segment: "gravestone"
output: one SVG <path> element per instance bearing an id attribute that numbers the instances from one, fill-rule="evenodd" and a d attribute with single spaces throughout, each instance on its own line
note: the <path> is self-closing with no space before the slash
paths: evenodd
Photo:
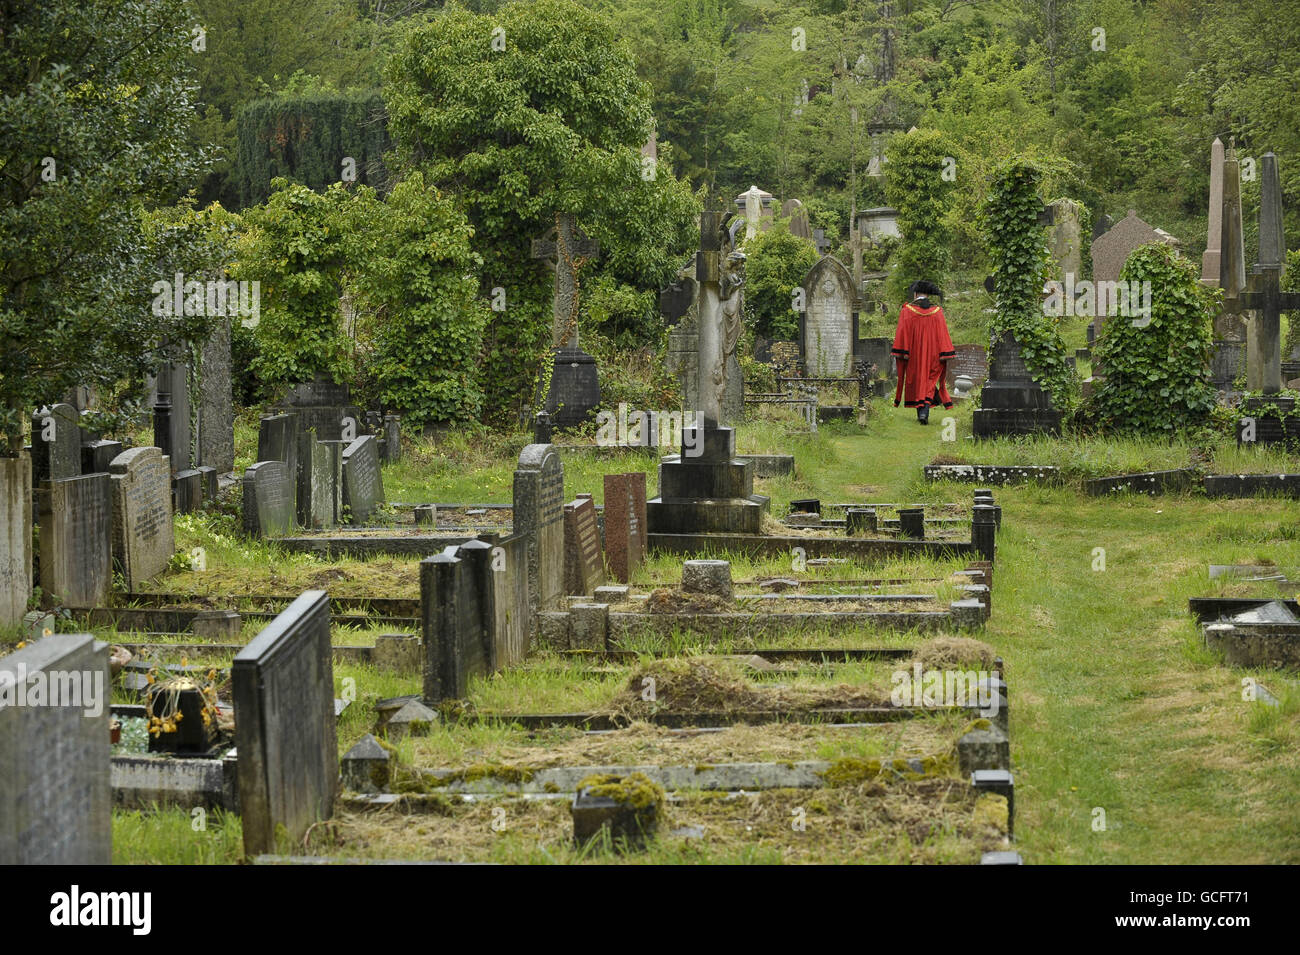
<path id="1" fill-rule="evenodd" d="M 1210 184 L 1206 248 L 1203 254 L 1201 282 L 1212 287 L 1219 287 L 1222 263 L 1224 212 L 1225 158 L 1223 142 L 1217 137 L 1213 141 L 1211 149 Z"/>
<path id="2" fill-rule="evenodd" d="M 177 472 L 172 481 L 172 494 L 175 513 L 180 514 L 190 513 L 200 509 L 203 502 L 203 475 L 199 469 L 189 469 Z"/>
<path id="3" fill-rule="evenodd" d="M 767 230 L 771 226 L 772 210 L 775 200 L 772 194 L 752 184 L 750 189 L 736 197 L 735 202 L 744 219 L 747 239 Z"/>
<path id="4" fill-rule="evenodd" d="M 989 370 L 988 365 L 987 351 L 984 346 L 976 344 L 955 345 L 956 356 L 946 365 L 947 379 L 950 386 L 954 385 L 957 377 L 962 376 L 970 378 L 976 387 L 987 379 Z"/>
<path id="5" fill-rule="evenodd" d="M 978 438 L 1009 434 L 1060 433 L 1061 413 L 1052 408 L 1049 394 L 1034 381 L 1023 361 L 1018 343 L 1010 333 L 1002 336 L 994 347 L 989 377 L 981 392 L 981 407 L 972 413 L 972 432 Z"/>
<path id="6" fill-rule="evenodd" d="M 800 314 L 799 333 L 800 350 L 808 377 L 842 377 L 850 374 L 857 335 L 858 316 L 855 305 L 854 284 L 850 272 L 839 260 L 831 256 L 824 256 L 807 274 L 804 280 L 805 308 Z"/>
<path id="7" fill-rule="evenodd" d="M 336 384 L 326 379 L 295 384 L 288 388 L 285 394 L 271 409 L 277 413 L 292 413 L 298 416 L 297 428 L 300 433 L 314 429 L 319 441 L 353 440 L 361 433 L 364 416 L 360 408 L 350 403 L 349 386 Z"/>
<path id="8" fill-rule="evenodd" d="M 81 444 L 81 473 L 85 474 L 100 473 L 107 473 L 112 462 L 115 458 L 126 450 L 122 442 L 102 439 L 97 439 Z"/>
<path id="9" fill-rule="evenodd" d="M 606 558 L 612 575 L 621 583 L 628 583 L 632 574 L 643 562 L 646 542 L 643 533 L 645 522 L 644 508 L 645 476 L 643 472 L 621 474 L 608 474 L 604 476 L 604 522 Z M 638 496 L 643 503 L 638 509 Z"/>
<path id="10" fill-rule="evenodd" d="M 295 519 L 295 504 L 294 481 L 283 461 L 260 461 L 248 468 L 242 480 L 242 523 L 244 534 L 254 538 L 267 538 L 287 535 L 293 530 Z"/>
<path id="11" fill-rule="evenodd" d="M 197 464 L 215 468 L 219 474 L 231 473 L 234 467 L 234 446 L 231 344 L 231 322 L 229 318 L 221 318 L 217 322 L 210 336 L 201 348 L 199 376 L 199 403 L 198 424 L 199 432 Z"/>
<path id="12" fill-rule="evenodd" d="M 342 451 L 351 442 L 333 441 L 317 441 L 313 429 L 300 434 L 297 504 L 297 519 L 302 526 L 311 529 L 332 528 L 339 523 L 343 505 L 343 484 Z"/>
<path id="13" fill-rule="evenodd" d="M 110 475 L 102 473 L 46 482 L 38 488 L 40 536 L 40 583 L 47 606 L 59 605 L 79 609 L 105 605 L 112 585 L 112 513 Z"/>
<path id="14" fill-rule="evenodd" d="M 275 851 L 276 828 L 283 826 L 289 838 L 297 843 L 314 822 L 331 817 L 339 778 L 328 597 L 324 591 L 306 591 L 234 657 L 231 671 L 236 722 L 237 770 L 245 857 Z"/>
<path id="15" fill-rule="evenodd" d="M 31 460 L 25 451 L 17 457 L 0 457 L 0 627 L 16 626 L 22 621 L 32 589 L 32 491 Z"/>
<path id="16" fill-rule="evenodd" d="M 400 415 L 384 415 L 382 427 L 384 435 L 382 445 L 384 463 L 395 463 L 401 460 L 401 448 Z"/>
<path id="17" fill-rule="evenodd" d="M 1053 212 L 1053 223 L 1048 229 L 1048 246 L 1057 269 L 1056 279 L 1066 283 L 1066 276 L 1073 276 L 1075 281 L 1083 279 L 1081 247 L 1081 221 L 1083 206 L 1073 200 L 1062 198 L 1049 204 Z"/>
<path id="18" fill-rule="evenodd" d="M 570 595 L 590 595 L 596 587 L 604 583 L 604 562 L 600 535 L 594 503 L 590 497 L 584 497 L 564 505 L 565 592 Z"/>
<path id="19" fill-rule="evenodd" d="M 1120 273 L 1130 254 L 1140 246 L 1155 242 L 1176 243 L 1172 236 L 1151 226 L 1138 217 L 1135 210 L 1129 208 L 1127 216 L 1091 243 L 1093 280 L 1096 287 L 1096 333 L 1100 334 L 1104 325 L 1109 295 L 1100 286 L 1101 282 L 1114 283 L 1119 281 Z"/>
<path id="20" fill-rule="evenodd" d="M 1212 150 L 1212 171 L 1209 240 L 1203 262 L 1201 283 L 1223 289 L 1224 302 L 1214 320 L 1214 337 L 1217 343 L 1246 342 L 1246 318 L 1243 310 L 1226 308 L 1227 304 L 1245 292 L 1247 285 L 1241 194 L 1240 166 L 1235 149 L 1235 138 L 1224 153 L 1220 140 L 1216 139 L 1217 149 Z M 1214 169 L 1216 159 L 1220 169 L 1216 177 Z M 1232 383 L 1229 379 L 1220 389 L 1225 389 Z"/>
<path id="21" fill-rule="evenodd" d="M 112 820 L 111 816 L 109 671 L 107 646 L 87 634 L 52 634 L 0 659 L 0 829 L 0 865 L 107 865 L 111 863 Z M 19 698 L 29 702 L 38 685 L 45 687 L 45 705 L 13 705 Z"/>
<path id="22" fill-rule="evenodd" d="M 153 400 L 155 432 L 154 443 L 170 461 L 173 472 L 193 467 L 192 446 L 191 413 L 188 367 L 182 363 L 163 361 L 153 382 Z"/>
<path id="23" fill-rule="evenodd" d="M 50 480 L 76 477 L 81 474 L 81 439 L 80 414 L 71 404 L 58 403 L 38 410 L 32 417 L 32 479 L 38 483 Z"/>
<path id="24" fill-rule="evenodd" d="M 343 481 L 343 506 L 348 509 L 348 523 L 361 524 L 370 519 L 378 505 L 384 501 L 384 494 L 377 443 L 373 436 L 365 435 L 348 444 L 342 452 L 341 458 Z"/>
<path id="25" fill-rule="evenodd" d="M 668 373 L 677 378 L 684 411 L 692 412 L 699 409 L 698 346 L 698 284 L 694 277 L 694 262 L 690 267 L 681 271 L 674 282 L 660 291 L 660 311 L 665 324 L 670 328 L 665 366 Z"/>
<path id="26" fill-rule="evenodd" d="M 128 592 L 139 589 L 140 584 L 163 572 L 175 550 L 170 469 L 169 463 L 158 448 L 142 447 L 123 452 L 110 465 L 112 500 L 112 545 L 114 561 L 124 578 Z"/>
<path id="27" fill-rule="evenodd" d="M 812 236 L 808 214 L 801 201 L 797 199 L 788 199 L 782 206 L 782 217 L 789 220 L 789 230 L 792 235 L 811 240 Z"/>
<path id="28" fill-rule="evenodd" d="M 528 535 L 529 603 L 532 614 L 559 606 L 563 596 L 565 567 L 563 510 L 564 484 L 563 465 L 552 445 L 530 444 L 523 449 L 513 479 L 513 530 L 516 535 Z"/>
<path id="29" fill-rule="evenodd" d="M 867 369 L 874 365 L 876 376 L 894 379 L 897 373 L 896 363 L 891 354 L 892 346 L 892 339 L 885 337 L 870 337 L 857 340 L 855 348 L 855 355 L 857 359 L 861 360 Z"/>
<path id="30" fill-rule="evenodd" d="M 532 241 L 532 257 L 551 264 L 554 278 L 552 302 L 552 346 L 555 351 L 551 377 L 545 397 L 544 407 L 556 427 L 569 427 L 586 421 L 600 402 L 600 391 L 595 359 L 579 347 L 578 312 L 578 273 L 584 263 L 599 254 L 599 244 L 589 238 L 577 225 L 573 215 L 562 213 L 556 215 L 556 224 L 546 235 Z"/>
<path id="31" fill-rule="evenodd" d="M 296 501 L 300 420 L 296 413 L 280 413 L 261 417 L 259 424 L 257 461 L 282 461 L 285 465 L 292 484 L 289 490 L 292 504 Z"/>

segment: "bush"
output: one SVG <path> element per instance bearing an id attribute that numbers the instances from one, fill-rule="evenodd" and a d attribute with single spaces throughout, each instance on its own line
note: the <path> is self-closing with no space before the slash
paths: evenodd
<path id="1" fill-rule="evenodd" d="M 746 267 L 745 302 L 756 335 L 775 340 L 794 340 L 797 336 L 799 320 L 792 307 L 793 290 L 801 286 L 808 272 L 818 261 L 816 247 L 809 241 L 782 229 L 774 228 L 746 240 L 743 250 L 747 256 Z"/>
<path id="2" fill-rule="evenodd" d="M 947 233 L 941 225 L 951 182 L 944 179 L 945 159 L 953 153 L 940 132 L 920 129 L 891 138 L 887 149 L 889 166 L 886 181 L 886 194 L 889 204 L 898 210 L 898 223 L 902 238 L 896 257 L 897 267 L 889 279 L 889 293 L 897 302 L 904 299 L 907 286 L 918 280 L 929 280 L 943 285 L 950 258 Z"/>

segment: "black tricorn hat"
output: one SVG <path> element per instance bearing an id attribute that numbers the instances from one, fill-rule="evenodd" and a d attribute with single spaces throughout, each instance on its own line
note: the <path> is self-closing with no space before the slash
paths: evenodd
<path id="1" fill-rule="evenodd" d="M 932 296 L 943 300 L 943 292 L 935 283 L 925 280 L 921 280 L 912 283 L 909 287 L 908 292 L 909 297 L 916 297 L 917 295 Z"/>

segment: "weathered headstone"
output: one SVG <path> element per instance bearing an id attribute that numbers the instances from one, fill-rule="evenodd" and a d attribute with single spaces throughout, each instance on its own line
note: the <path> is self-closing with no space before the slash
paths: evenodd
<path id="1" fill-rule="evenodd" d="M 1073 276 L 1075 281 L 1083 279 L 1081 247 L 1081 217 L 1083 206 L 1073 200 L 1062 198 L 1049 204 L 1053 211 L 1053 223 L 1048 229 L 1048 243 L 1052 258 L 1057 267 L 1057 278 L 1064 282 L 1067 276 Z"/>
<path id="2" fill-rule="evenodd" d="M 947 363 L 947 379 L 950 385 L 954 384 L 957 377 L 962 376 L 969 377 L 976 386 L 987 379 L 989 373 L 987 351 L 984 346 L 976 344 L 955 345 L 956 356 Z"/>
<path id="3" fill-rule="evenodd" d="M 297 506 L 299 523 L 306 528 L 319 529 L 333 527 L 339 523 L 343 505 L 343 481 L 342 458 L 343 449 L 351 442 L 333 441 L 316 441 L 314 429 L 300 434 Z"/>
<path id="4" fill-rule="evenodd" d="M 792 235 L 811 240 L 812 236 L 810 223 L 807 211 L 799 199 L 788 199 L 782 206 L 782 217 L 789 219 L 789 230 Z"/>
<path id="5" fill-rule="evenodd" d="M 175 513 L 184 514 L 193 512 L 201 508 L 203 501 L 203 475 L 198 469 L 189 469 L 177 472 L 172 481 L 172 488 Z"/>
<path id="6" fill-rule="evenodd" d="M 180 363 L 163 361 L 154 380 L 153 406 L 154 410 L 154 443 L 170 461 L 173 471 L 189 469 L 193 464 L 190 395 L 189 388 L 188 367 Z"/>
<path id="7" fill-rule="evenodd" d="M 587 496 L 564 505 L 565 569 L 565 593 L 572 595 L 590 595 L 597 586 L 604 584 L 604 561 L 594 502 Z"/>
<path id="8" fill-rule="evenodd" d="M 257 461 L 280 461 L 285 463 L 289 478 L 293 485 L 290 489 L 291 505 L 296 501 L 300 420 L 296 413 L 282 413 L 261 417 L 259 425 Z"/>
<path id="9" fill-rule="evenodd" d="M 383 462 L 388 463 L 394 463 L 401 460 L 401 446 L 400 415 L 383 415 Z"/>
<path id="10" fill-rule="evenodd" d="M 1151 226 L 1138 217 L 1135 210 L 1130 209 L 1125 217 L 1092 242 L 1091 248 L 1094 285 L 1096 289 L 1096 332 L 1101 333 L 1109 301 L 1109 285 L 1103 288 L 1101 283 L 1117 283 L 1122 269 L 1130 254 L 1140 246 L 1155 242 L 1176 243 L 1172 236 Z"/>
<path id="11" fill-rule="evenodd" d="M 0 627 L 16 626 L 22 621 L 32 589 L 32 482 L 30 457 L 24 451 L 17 457 L 0 457 Z"/>
<path id="12" fill-rule="evenodd" d="M 231 346 L 231 319 L 221 318 L 202 347 L 199 373 L 198 464 L 215 468 L 219 474 L 230 473 L 234 467 L 234 445 Z"/>
<path id="13" fill-rule="evenodd" d="M 808 273 L 804 280 L 805 308 L 800 314 L 800 344 L 807 374 L 811 377 L 839 377 L 851 374 L 858 319 L 852 276 L 844 265 L 832 256 L 824 256 Z"/>
<path id="14" fill-rule="evenodd" d="M 604 521 L 606 558 L 612 575 L 621 583 L 628 583 L 632 574 L 644 560 L 643 513 L 638 514 L 636 484 L 640 485 L 644 496 L 645 475 L 642 471 L 624 474 L 608 474 L 604 476 Z"/>
<path id="15" fill-rule="evenodd" d="M 1206 248 L 1203 254 L 1201 282 L 1212 287 L 1219 287 L 1222 265 L 1224 210 L 1224 175 L 1225 157 L 1223 142 L 1217 136 L 1213 141 L 1211 149 L 1210 186 Z"/>
<path id="16" fill-rule="evenodd" d="M 365 435 L 350 443 L 342 452 L 343 504 L 348 509 L 349 523 L 360 524 L 370 519 L 378 505 L 384 501 L 384 494 L 377 443 L 373 436 Z"/>
<path id="17" fill-rule="evenodd" d="M 1217 342 L 1226 343 L 1246 342 L 1246 318 L 1239 306 L 1229 309 L 1227 303 L 1238 298 L 1247 289 L 1247 280 L 1241 194 L 1240 166 L 1235 149 L 1235 140 L 1231 140 L 1223 157 L 1219 189 L 1211 188 L 1212 197 L 1211 208 L 1214 208 L 1213 196 L 1216 191 L 1220 193 L 1217 269 L 1214 273 L 1214 282 L 1209 282 L 1203 270 L 1211 263 L 1203 261 L 1202 282 L 1222 288 L 1225 301 L 1214 321 L 1214 337 Z M 1210 228 L 1215 228 L 1211 219 Z"/>
<path id="18" fill-rule="evenodd" d="M 32 478 L 36 482 L 76 477 L 81 474 L 81 440 L 80 413 L 70 404 L 58 403 L 38 410 L 32 417 Z"/>
<path id="19" fill-rule="evenodd" d="M 112 582 L 111 546 L 112 532 L 112 513 L 109 475 L 104 473 L 44 482 L 38 490 L 40 534 L 40 585 L 48 606 L 59 604 L 72 608 L 89 608 L 106 604 Z"/>
<path id="20" fill-rule="evenodd" d="M 294 481 L 283 461 L 260 461 L 248 468 L 242 480 L 242 519 L 243 531 L 247 536 L 256 538 L 283 536 L 291 533 L 295 520 L 295 504 Z"/>
<path id="21" fill-rule="evenodd" d="M 107 865 L 111 863 L 112 822 L 111 818 L 109 668 L 107 647 L 87 634 L 53 634 L 0 659 L 0 826 L 0 865 Z M 39 684 L 43 704 L 32 703 Z"/>
<path id="22" fill-rule="evenodd" d="M 352 440 L 362 433 L 364 416 L 360 408 L 351 404 L 348 386 L 336 384 L 328 380 L 316 380 L 292 385 L 272 409 L 275 413 L 292 413 L 298 416 L 297 428 L 300 433 L 315 429 L 318 440 Z"/>
<path id="23" fill-rule="evenodd" d="M 515 534 L 528 535 L 530 607 L 533 613 L 554 608 L 560 604 L 564 588 L 564 527 L 563 520 L 564 476 L 562 462 L 552 446 L 532 444 L 523 448 L 513 480 L 513 527 Z"/>
<path id="24" fill-rule="evenodd" d="M 140 584 L 163 572 L 175 550 L 170 469 L 169 463 L 158 448 L 140 447 L 123 452 L 110 465 L 112 496 L 112 546 L 114 559 L 122 574 L 129 591 L 137 590 Z"/>
<path id="25" fill-rule="evenodd" d="M 85 474 L 100 473 L 107 473 L 113 460 L 126 449 L 122 442 L 102 439 L 97 439 L 86 442 L 81 445 L 81 473 Z"/>
<path id="26" fill-rule="evenodd" d="M 276 851 L 276 828 L 283 827 L 288 837 L 297 843 L 315 821 L 331 817 L 339 778 L 328 597 L 324 591 L 306 591 L 235 656 L 231 670 L 236 721 L 239 797 L 245 856 Z"/>

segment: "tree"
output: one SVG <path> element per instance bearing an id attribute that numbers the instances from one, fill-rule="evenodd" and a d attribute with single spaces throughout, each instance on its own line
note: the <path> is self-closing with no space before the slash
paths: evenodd
<path id="1" fill-rule="evenodd" d="M 409 32 L 389 62 L 384 95 L 401 164 L 424 171 L 426 182 L 459 199 L 470 220 L 482 258 L 481 293 L 505 307 L 493 311 L 485 336 L 481 362 L 488 416 L 506 421 L 531 390 L 549 345 L 551 277 L 530 255 L 531 241 L 554 224 L 557 213 L 571 214 L 601 244 L 603 266 L 648 288 L 664 284 L 691 241 L 695 204 L 686 185 L 675 180 L 664 164 L 645 166 L 639 153 L 652 128 L 648 90 L 636 75 L 628 45 L 607 20 L 568 0 L 508 4 L 493 16 L 480 16 L 452 6 L 431 22 Z"/>
<path id="2" fill-rule="evenodd" d="M 794 290 L 801 286 L 809 270 L 816 264 L 818 257 L 815 246 L 807 240 L 792 234 L 784 228 L 774 227 L 747 240 L 743 249 L 746 255 L 746 306 L 751 315 L 756 335 L 777 340 L 794 340 L 798 331 L 797 316 L 792 307 Z"/>
<path id="3" fill-rule="evenodd" d="M 54 0 L 38 4 L 4 4 L 0 19 L 0 153 L 0 350 L 5 358 L 0 380 L 0 421 L 9 455 L 21 451 L 23 418 L 38 404 L 55 401 L 77 384 L 109 389 L 119 378 L 144 375 L 161 344 L 203 334 L 205 318 L 154 315 L 152 286 L 187 265 L 188 251 L 170 243 L 176 236 L 167 226 L 151 231 L 144 212 L 151 205 L 174 201 L 200 174 L 204 157 L 187 145 L 187 128 L 193 114 L 192 89 L 188 82 L 192 20 L 184 0 Z"/>
<path id="4" fill-rule="evenodd" d="M 888 148 L 888 169 L 886 179 L 886 197 L 898 211 L 898 223 L 902 238 L 896 257 L 896 268 L 891 277 L 891 294 L 901 299 L 907 286 L 913 281 L 928 280 L 942 285 L 949 260 L 947 236 L 941 224 L 946 208 L 946 198 L 951 182 L 948 171 L 951 159 L 950 148 L 941 134 L 933 130 L 916 130 L 893 137 Z"/>

